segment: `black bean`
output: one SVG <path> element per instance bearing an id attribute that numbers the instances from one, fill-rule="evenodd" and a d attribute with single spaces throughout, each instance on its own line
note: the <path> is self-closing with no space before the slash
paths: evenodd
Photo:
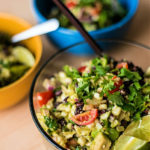
<path id="1" fill-rule="evenodd" d="M 133 71 L 134 65 L 132 62 L 128 62 L 127 61 L 129 70 Z"/>
<path id="2" fill-rule="evenodd" d="M 55 102 L 54 104 L 54 108 L 56 108 L 61 104 L 63 103 L 61 102 Z"/>
<path id="3" fill-rule="evenodd" d="M 64 102 L 67 103 L 67 99 L 70 97 L 68 95 L 65 99 L 64 97 Z"/>
<path id="4" fill-rule="evenodd" d="M 121 124 L 122 126 L 126 127 L 128 123 L 127 121 L 123 120 L 122 119 Z"/>
<path id="5" fill-rule="evenodd" d="M 142 69 L 140 67 L 136 66 L 131 62 L 127 62 L 128 64 L 129 71 L 130 70 L 136 72 L 138 72 L 142 77 L 144 74 L 144 73 Z"/>
<path id="6" fill-rule="evenodd" d="M 124 89 L 123 90 L 125 91 L 126 95 L 130 93 L 129 87 L 131 87 L 129 86 L 133 83 L 130 79 L 130 81 L 125 81 L 124 84 Z"/>
<path id="7" fill-rule="evenodd" d="M 58 122 L 58 124 L 59 122 L 62 127 L 67 124 L 66 120 L 63 118 L 59 120 Z"/>
<path id="8" fill-rule="evenodd" d="M 107 111 L 105 110 L 100 110 L 99 113 L 101 115 L 105 113 Z"/>
<path id="9" fill-rule="evenodd" d="M 114 68 L 116 68 L 117 64 L 118 64 L 118 62 L 114 60 L 113 63 Z"/>
<path id="10" fill-rule="evenodd" d="M 103 126 L 104 126 L 104 123 L 102 122 L 99 123 Z"/>
<path id="11" fill-rule="evenodd" d="M 96 67 L 94 66 L 93 65 L 92 70 L 96 70 Z"/>
<path id="12" fill-rule="evenodd" d="M 75 103 L 77 107 L 78 107 L 84 104 L 83 102 L 77 102 Z"/>
<path id="13" fill-rule="evenodd" d="M 73 131 L 74 129 L 74 125 L 73 123 L 71 128 L 72 128 Z"/>
<path id="14" fill-rule="evenodd" d="M 143 79 L 139 81 L 140 85 L 142 85 L 142 87 L 145 83 L 144 78 Z"/>
<path id="15" fill-rule="evenodd" d="M 78 88 L 78 83 L 75 83 L 75 87 Z"/>
<path id="16" fill-rule="evenodd" d="M 75 115 L 85 112 L 83 110 L 84 103 L 82 102 L 77 102 L 75 103 L 76 105 Z"/>
<path id="17" fill-rule="evenodd" d="M 148 115 L 149 109 L 145 109 L 142 114 L 142 116 Z"/>
<path id="18" fill-rule="evenodd" d="M 60 90 L 55 92 L 55 96 L 60 96 L 62 93 L 62 91 Z"/>
<path id="19" fill-rule="evenodd" d="M 142 76 L 144 76 L 144 72 L 143 71 L 140 67 L 136 66 L 132 69 L 135 69 L 132 71 L 136 71 Z"/>

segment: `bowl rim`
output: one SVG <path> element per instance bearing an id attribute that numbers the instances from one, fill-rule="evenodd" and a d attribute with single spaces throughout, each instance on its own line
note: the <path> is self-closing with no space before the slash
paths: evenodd
<path id="1" fill-rule="evenodd" d="M 127 15 L 118 22 L 107 27 L 101 29 L 90 31 L 88 32 L 91 34 L 103 34 L 108 32 L 113 31 L 116 29 L 120 28 L 129 22 L 135 14 L 139 5 L 139 0 L 134 0 L 134 4 L 130 10 L 128 11 Z M 38 20 L 39 21 L 40 19 L 43 23 L 44 22 L 48 20 L 41 12 L 38 8 L 37 4 L 37 0 L 32 0 L 32 6 L 34 11 L 33 12 Z M 79 34 L 79 32 L 77 31 L 72 30 L 67 28 L 61 27 L 59 27 L 57 31 L 56 29 L 56 32 L 60 32 L 68 35 L 74 35 L 74 36 Z M 53 32 L 55 32 L 54 30 Z"/>
<path id="2" fill-rule="evenodd" d="M 33 39 L 37 41 L 39 45 L 39 56 L 35 58 L 35 64 L 22 76 L 17 80 L 12 83 L 9 84 L 1 88 L 0 87 L 0 92 L 2 92 L 6 90 L 9 90 L 15 86 L 19 84 L 24 80 L 29 77 L 32 73 L 37 67 L 39 63 L 42 56 L 42 42 L 40 36 L 37 36 L 35 37 L 32 38 L 33 41 Z M 20 24 L 20 26 L 22 26 L 26 28 L 26 29 L 31 27 L 32 25 L 23 19 L 19 17 L 12 15 L 8 13 L 0 13 L 0 18 L 5 18 L 3 19 L 11 20 L 17 22 L 21 23 Z M 24 41 L 28 41 L 31 39 L 26 39 L 28 40 L 24 40 Z"/>
<path id="3" fill-rule="evenodd" d="M 45 62 L 40 68 L 35 77 L 33 80 L 30 90 L 29 97 L 29 106 L 31 115 L 34 123 L 38 129 L 41 134 L 42 134 L 45 139 L 46 140 L 59 150 L 67 150 L 61 146 L 54 141 L 45 131 L 40 124 L 38 120 L 34 109 L 33 98 L 33 93 L 36 81 L 37 81 L 37 79 L 46 65 L 56 57 L 61 54 L 68 50 L 70 48 L 81 45 L 82 44 L 87 43 L 86 41 L 82 41 L 82 42 L 77 43 L 67 47 L 68 48 L 61 49 L 63 50 L 58 51 L 48 58 Z M 130 40 L 124 39 L 109 39 L 99 38 L 95 40 L 100 41 L 117 42 L 123 44 L 131 45 L 132 46 L 136 47 L 140 47 L 150 51 L 150 46 L 147 46 L 144 44 Z"/>

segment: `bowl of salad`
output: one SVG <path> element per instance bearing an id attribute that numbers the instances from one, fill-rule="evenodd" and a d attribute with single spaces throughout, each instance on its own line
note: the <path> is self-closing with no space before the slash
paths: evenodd
<path id="1" fill-rule="evenodd" d="M 23 41 L 20 43 L 12 44 L 9 40 L 10 36 L 11 36 L 24 30 L 28 29 L 31 25 L 25 21 L 21 19 L 11 15 L 3 13 L 0 13 L 0 109 L 4 109 L 14 105 L 23 99 L 29 90 L 32 80 L 36 72 L 38 64 L 40 60 L 42 53 L 42 46 L 41 41 L 39 37 L 35 37 L 31 39 Z"/>
<path id="2" fill-rule="evenodd" d="M 138 0 L 83 0 L 62 0 L 71 11 L 82 23 L 85 28 L 89 31 L 90 35 L 94 37 L 95 39 L 98 38 L 119 38 L 123 36 L 126 32 L 130 21 L 136 12 L 138 5 Z M 50 18 L 54 18 L 53 17 L 58 19 L 60 23 L 60 28 L 57 30 L 48 34 L 48 38 L 60 49 L 65 48 L 73 44 L 80 42 L 84 40 L 80 34 L 80 33 L 76 31 L 72 25 L 68 20 L 55 6 L 52 1 L 46 0 L 33 0 L 33 8 L 36 19 L 37 18 L 38 22 L 43 22 Z M 72 51 L 72 53 L 80 55 L 90 54 L 94 53 L 87 47 L 83 47 L 78 51 Z"/>
<path id="3" fill-rule="evenodd" d="M 141 150 L 149 150 L 150 148 L 150 98 L 150 64 L 149 60 L 150 56 L 150 48 L 140 44 L 128 41 L 101 39 L 96 42 L 100 44 L 102 43 L 108 45 L 104 55 L 100 56 L 95 55 L 79 57 L 69 53 L 70 48 L 79 49 L 80 45 L 89 46 L 84 42 L 76 44 L 50 57 L 37 74 L 33 82 L 30 93 L 30 108 L 32 117 L 36 126 L 43 137 L 47 150 L 57 149 L 62 150 Z"/>

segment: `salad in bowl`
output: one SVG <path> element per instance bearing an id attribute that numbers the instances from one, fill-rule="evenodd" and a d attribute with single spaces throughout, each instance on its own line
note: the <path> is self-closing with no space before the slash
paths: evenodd
<path id="1" fill-rule="evenodd" d="M 39 73 L 40 80 L 34 79 L 38 82 L 32 84 L 36 86 L 31 104 L 32 112 L 36 124 L 44 136 L 59 149 L 78 150 L 150 150 L 149 140 L 150 142 L 150 125 L 149 121 L 150 117 L 150 71 L 149 67 L 146 72 L 131 61 L 126 59 L 122 59 L 118 61 L 114 58 L 104 54 L 104 55 L 95 57 L 90 59 L 86 59 L 86 61 L 82 61 L 81 65 L 76 66 L 68 63 L 70 65 L 63 65 L 66 63 L 57 62 L 64 58 L 63 55 L 57 59 L 54 57 L 44 71 Z M 50 74 L 45 71 L 49 68 L 51 70 Z M 69 62 L 73 61 L 71 57 Z M 70 59 L 67 56 L 65 58 Z M 41 91 L 41 86 L 43 87 Z"/>
<path id="2" fill-rule="evenodd" d="M 90 31 L 104 28 L 105 27 L 109 26 L 118 22 L 123 18 L 126 16 L 127 12 L 126 8 L 125 8 L 116 0 L 63 0 L 64 3 L 70 10 L 81 22 L 87 31 Z M 52 18 L 56 17 L 59 21 L 62 28 L 63 27 L 71 29 L 75 29 L 75 28 L 70 22 L 61 12 L 59 9 L 54 7 L 51 11 L 49 16 L 47 17 Z"/>

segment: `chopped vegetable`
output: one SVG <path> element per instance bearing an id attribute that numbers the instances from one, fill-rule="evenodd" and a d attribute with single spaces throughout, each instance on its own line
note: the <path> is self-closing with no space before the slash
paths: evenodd
<path id="1" fill-rule="evenodd" d="M 94 122 L 98 115 L 98 110 L 97 109 L 93 109 L 93 110 L 80 114 L 72 117 L 71 120 L 77 124 L 78 125 L 88 125 Z"/>
<path id="2" fill-rule="evenodd" d="M 49 90 L 50 91 L 42 92 L 38 92 L 36 96 L 36 100 L 37 100 L 40 106 L 41 107 L 46 104 L 47 104 L 47 103 L 53 96 L 53 92 Z"/>
<path id="3" fill-rule="evenodd" d="M 117 64 L 116 68 L 121 69 L 121 68 L 125 68 L 128 69 L 128 64 L 126 62 L 122 62 L 122 63 Z"/>
<path id="4" fill-rule="evenodd" d="M 125 7 L 120 4 L 118 0 L 76 0 L 63 0 L 64 3 L 69 9 L 81 22 L 87 31 L 90 31 L 99 29 L 107 27 L 111 25 L 120 21 L 127 13 L 127 11 Z M 75 29 L 67 18 L 63 15 L 59 9 L 54 7 L 50 12 L 50 13 L 48 16 L 48 18 L 57 18 L 59 21 L 61 26 L 67 28 L 75 30 Z"/>
<path id="5" fill-rule="evenodd" d="M 86 66 L 81 66 L 83 67 L 78 68 L 78 70 L 80 73 L 84 72 L 84 71 L 86 68 Z"/>
<path id="6" fill-rule="evenodd" d="M 1 41 L 0 48 L 0 88 L 1 88 L 10 84 L 14 82 L 20 78 L 34 65 L 35 61 L 35 59 L 33 55 L 28 49 L 23 46 L 16 46 L 12 44 L 6 45 L 2 42 Z"/>
<path id="7" fill-rule="evenodd" d="M 40 93 L 42 101 L 40 101 L 40 112 L 37 113 L 37 117 L 41 125 L 53 140 L 66 149 L 75 150 L 84 150 L 82 149 L 91 150 L 127 150 L 144 150 L 149 149 L 150 144 L 147 142 L 150 141 L 149 123 L 148 119 L 150 112 L 150 90 L 149 76 L 144 76 L 143 71 L 138 67 L 133 65 L 131 62 L 117 61 L 104 55 L 87 62 L 82 66 L 77 69 L 70 66 L 64 66 L 63 70 L 56 74 L 50 79 L 47 77 L 43 83 L 44 88 L 46 89 L 46 93 L 48 92 L 51 94 Z M 53 85 L 53 91 L 47 91 L 49 85 Z M 109 4 L 110 0 L 104 2 Z"/>

